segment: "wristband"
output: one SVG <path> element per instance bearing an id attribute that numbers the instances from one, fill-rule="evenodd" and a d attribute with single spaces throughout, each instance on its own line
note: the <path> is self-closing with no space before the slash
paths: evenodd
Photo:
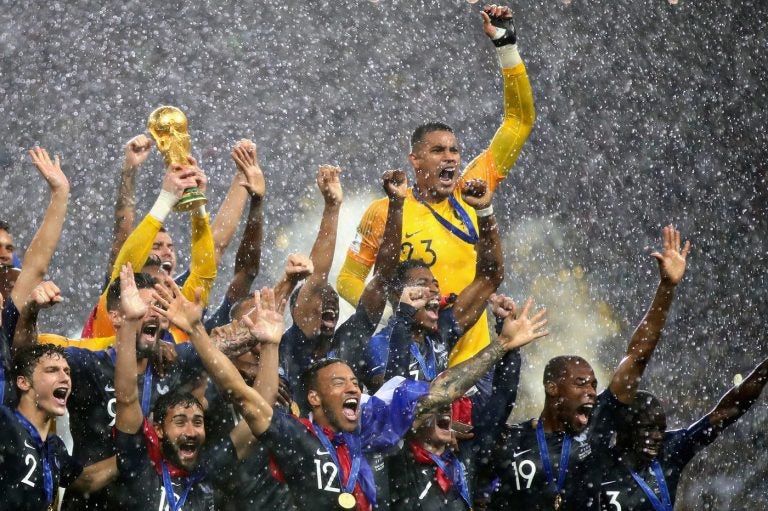
<path id="1" fill-rule="evenodd" d="M 479 218 L 485 218 L 493 215 L 494 213 L 493 207 L 494 206 L 490 205 L 483 209 L 477 210 L 476 211 L 476 217 Z"/>
<path id="2" fill-rule="evenodd" d="M 155 203 L 149 213 L 160 222 L 163 223 L 167 216 L 178 201 L 178 199 L 174 194 L 162 189 Z"/>
<path id="3" fill-rule="evenodd" d="M 522 63 L 522 58 L 521 58 L 516 44 L 497 47 L 497 54 L 500 66 L 503 69 L 511 69 Z"/>

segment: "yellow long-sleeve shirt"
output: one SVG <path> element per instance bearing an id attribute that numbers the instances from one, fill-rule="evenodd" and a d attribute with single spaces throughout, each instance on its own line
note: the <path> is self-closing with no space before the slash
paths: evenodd
<path id="1" fill-rule="evenodd" d="M 488 147 L 467 166 L 453 195 L 469 214 L 476 229 L 477 222 L 474 210 L 463 202 L 459 191 L 463 182 L 473 179 L 483 179 L 494 190 L 510 171 L 531 131 L 536 116 L 530 84 L 524 64 L 520 63 L 515 67 L 502 70 L 504 86 L 504 119 Z M 441 293 L 460 293 L 474 278 L 477 255 L 474 246 L 461 240 L 439 224 L 430 210 L 414 198 L 410 189 L 404 204 L 401 246 L 401 259 L 424 259 L 440 284 Z M 340 295 L 352 304 L 356 304 L 363 290 L 368 273 L 375 262 L 387 218 L 388 200 L 384 197 L 372 203 L 364 213 L 337 280 L 337 288 Z M 455 365 L 469 358 L 487 345 L 490 339 L 485 313 L 473 327 L 467 331 L 451 353 L 449 365 Z M 438 214 L 463 230 L 461 221 L 456 218 L 448 199 L 432 206 Z"/>
<path id="2" fill-rule="evenodd" d="M 216 265 L 213 239 L 208 216 L 203 217 L 191 215 L 191 253 L 190 274 L 182 287 L 182 293 L 188 300 L 194 300 L 194 290 L 200 287 L 203 291 L 202 296 L 203 305 L 207 305 L 210 291 L 216 276 Z M 110 282 L 117 278 L 123 265 L 129 262 L 137 269 L 143 267 L 151 251 L 153 243 L 162 225 L 159 221 L 148 214 L 134 230 L 123 245 L 116 259 L 112 272 Z M 113 338 L 115 334 L 106 306 L 106 289 L 101 296 L 93 315 L 90 337 L 99 338 Z M 183 332 L 173 328 L 173 335 L 177 342 L 183 342 L 189 339 Z"/>

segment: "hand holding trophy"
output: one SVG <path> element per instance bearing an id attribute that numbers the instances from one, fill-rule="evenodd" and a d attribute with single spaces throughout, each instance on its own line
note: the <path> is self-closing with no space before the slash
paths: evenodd
<path id="1" fill-rule="evenodd" d="M 190 165 L 190 159 L 191 147 L 187 119 L 184 113 L 178 108 L 170 106 L 161 106 L 152 112 L 148 121 L 148 129 L 164 159 L 166 166 L 177 164 L 185 167 Z M 198 187 L 191 187 L 186 189 L 174 208 L 177 211 L 191 211 L 207 203 L 207 199 Z"/>

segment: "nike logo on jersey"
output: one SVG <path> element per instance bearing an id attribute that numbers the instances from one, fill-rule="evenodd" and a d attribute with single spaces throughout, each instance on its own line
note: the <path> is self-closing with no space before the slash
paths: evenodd
<path id="1" fill-rule="evenodd" d="M 24 440 L 24 443 L 25 447 L 32 449 L 34 449 L 34 448 L 31 444 L 30 446 L 26 440 Z"/>
<path id="2" fill-rule="evenodd" d="M 531 449 L 529 449 L 527 450 L 513 453 L 513 458 L 516 458 L 521 455 L 531 451 Z"/>
<path id="3" fill-rule="evenodd" d="M 322 451 L 322 450 L 318 448 L 316 452 L 316 455 L 319 456 L 329 455 L 329 452 L 327 451 Z"/>
<path id="4" fill-rule="evenodd" d="M 404 234 L 404 238 L 407 239 L 411 237 L 420 232 L 421 232 L 421 230 L 417 230 L 412 233 L 406 233 Z"/>
<path id="5" fill-rule="evenodd" d="M 108 384 L 104 387 L 105 392 L 114 392 L 114 387 Z"/>

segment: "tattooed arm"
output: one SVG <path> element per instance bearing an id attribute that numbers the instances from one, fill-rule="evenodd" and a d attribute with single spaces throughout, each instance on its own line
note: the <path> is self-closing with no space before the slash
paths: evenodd
<path id="1" fill-rule="evenodd" d="M 533 303 L 530 298 L 518 318 L 511 315 L 505 319 L 501 334 L 484 349 L 474 356 L 462 363 L 447 370 L 439 375 L 431 382 L 429 393 L 420 401 L 414 426 L 418 426 L 419 416 L 425 415 L 442 406 L 449 404 L 461 396 L 477 381 L 485 374 L 510 350 L 521 347 L 541 337 L 548 335 L 547 331 L 543 329 L 547 322 L 545 318 L 546 311 L 542 309 L 529 318 L 529 313 Z"/>

